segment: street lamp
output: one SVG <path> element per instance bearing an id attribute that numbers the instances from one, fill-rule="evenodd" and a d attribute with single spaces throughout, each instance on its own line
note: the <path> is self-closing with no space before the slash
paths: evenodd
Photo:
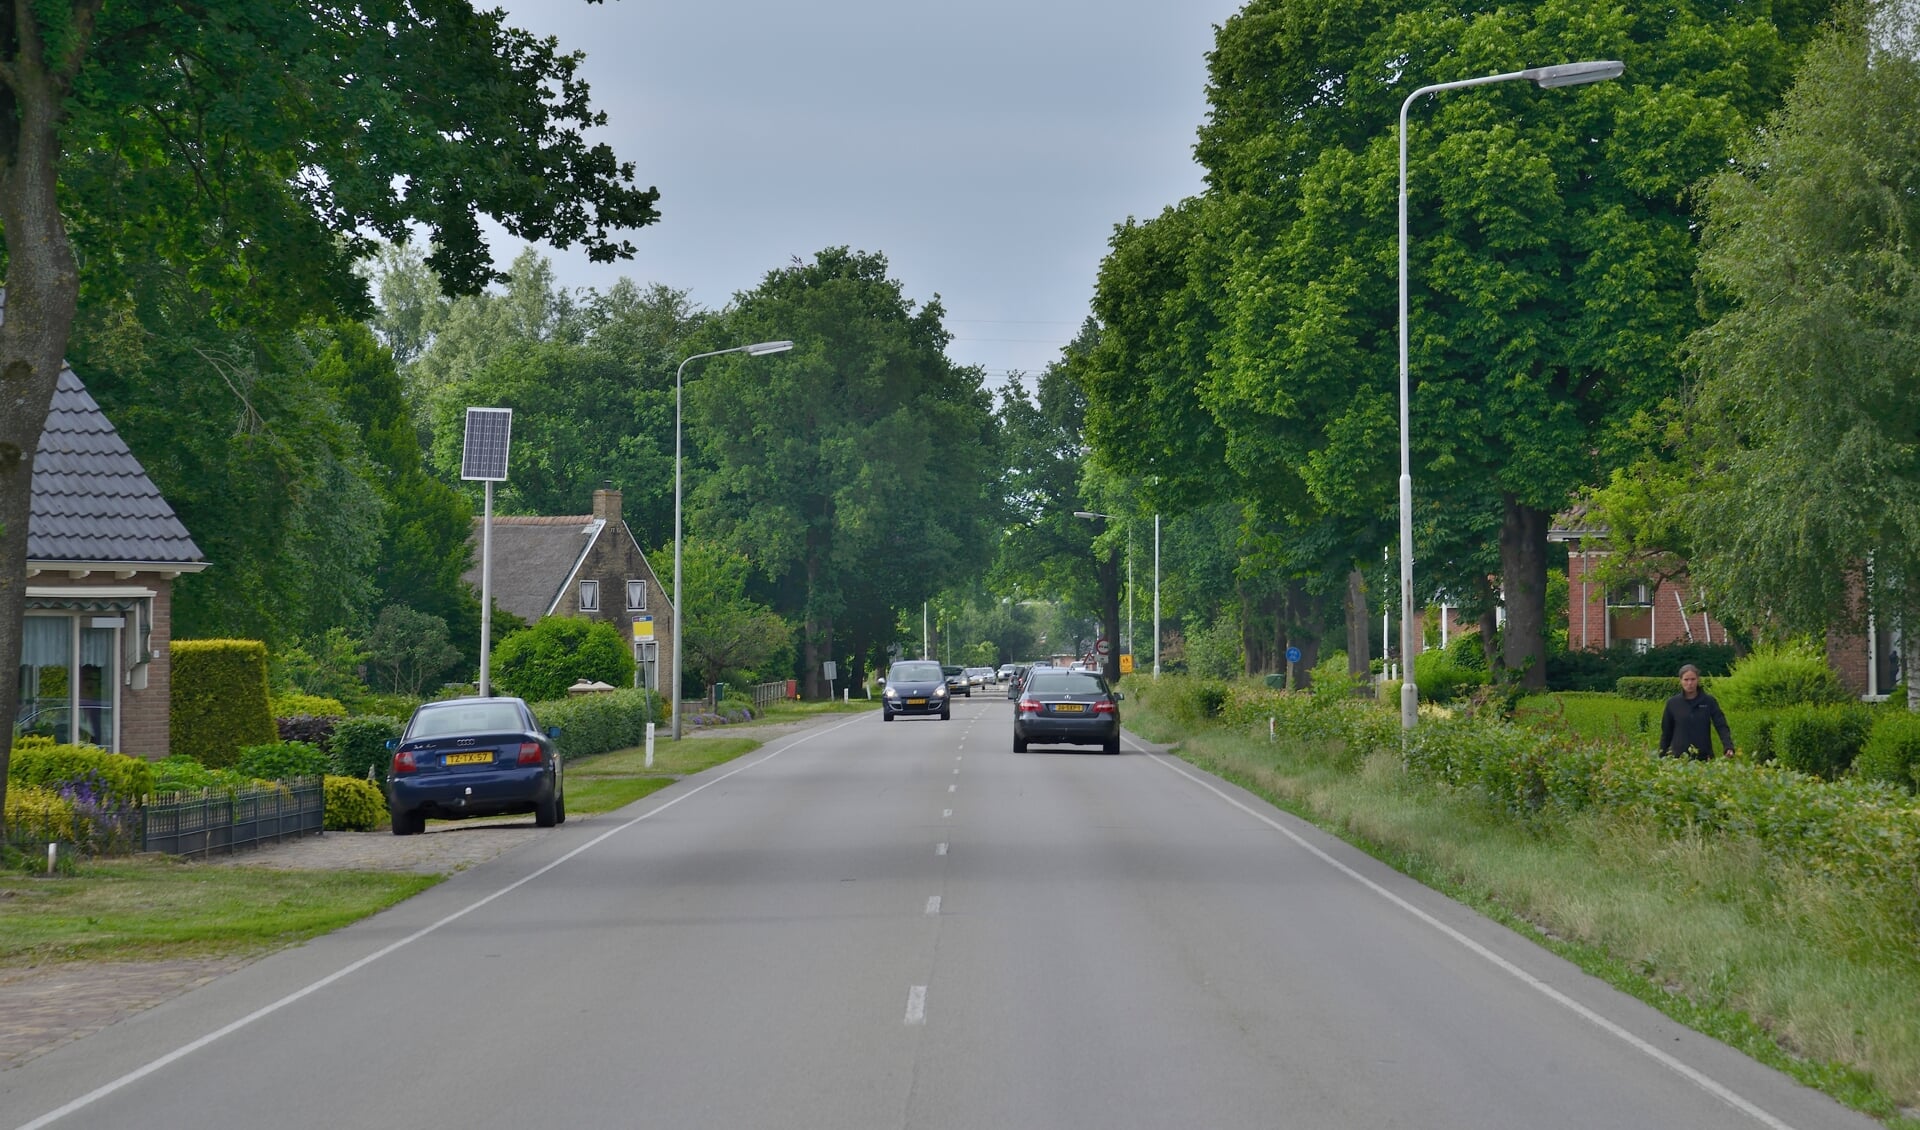
<path id="1" fill-rule="evenodd" d="M 684 620 L 682 612 L 686 605 L 682 585 L 682 401 L 684 368 L 690 361 L 733 353 L 743 353 L 756 357 L 788 351 L 793 348 L 793 341 L 782 340 L 756 343 L 692 355 L 684 359 L 676 370 L 674 493 L 673 651 L 671 729 L 674 741 L 682 737 L 681 703 Z"/>
<path id="2" fill-rule="evenodd" d="M 1619 77 L 1625 69 L 1620 61 L 1590 61 L 1544 67 L 1420 87 L 1406 97 L 1399 115 L 1399 207 L 1398 224 L 1399 296 L 1399 411 L 1400 475 L 1399 479 L 1402 669 L 1401 711 L 1403 728 L 1411 729 L 1417 720 L 1417 693 L 1413 665 L 1414 652 L 1412 526 L 1412 496 L 1409 431 L 1407 122 L 1410 105 L 1420 96 L 1449 90 L 1522 79 L 1534 82 L 1541 89 L 1585 84 Z"/>

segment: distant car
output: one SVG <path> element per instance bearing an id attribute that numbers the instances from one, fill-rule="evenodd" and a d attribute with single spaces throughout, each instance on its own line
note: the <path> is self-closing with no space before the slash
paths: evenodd
<path id="1" fill-rule="evenodd" d="M 995 681 L 995 672 L 992 667 L 970 667 L 966 669 L 971 686 L 985 686 Z"/>
<path id="2" fill-rule="evenodd" d="M 444 819 L 531 812 L 539 827 L 551 827 L 566 820 L 562 759 L 557 748 L 558 727 L 542 731 L 529 706 L 518 697 L 460 698 L 423 704 L 414 711 L 401 738 L 394 742 L 387 794 L 394 835 L 423 833 L 427 817 Z"/>
<path id="3" fill-rule="evenodd" d="M 1065 669 L 1043 664 L 1019 665 L 1013 680 L 1009 687 L 1007 697 L 1011 699 L 1018 699 L 1032 673 L 1039 671 L 1056 671 Z"/>
<path id="4" fill-rule="evenodd" d="M 1017 664 L 1002 664 L 996 672 L 996 681 L 1001 684 L 1010 684 L 1017 669 Z"/>
<path id="5" fill-rule="evenodd" d="M 971 698 L 972 685 L 965 668 L 958 666 L 943 666 L 942 669 L 950 694 L 964 694 Z"/>
<path id="6" fill-rule="evenodd" d="M 1013 737 L 1013 752 L 1026 752 L 1030 743 L 1051 744 L 1099 744 L 1108 755 L 1120 753 L 1120 696 L 1099 674 L 1036 668 L 1029 676 L 1016 704 Z"/>
<path id="7" fill-rule="evenodd" d="M 903 660 L 894 663 L 885 678 L 882 696 L 883 720 L 889 722 L 900 714 L 932 714 L 944 719 L 950 719 L 950 691 L 947 677 L 939 664 L 930 660 Z"/>

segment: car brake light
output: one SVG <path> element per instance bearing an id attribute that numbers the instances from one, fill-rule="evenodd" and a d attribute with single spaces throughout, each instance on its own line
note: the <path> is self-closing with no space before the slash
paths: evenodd
<path id="1" fill-rule="evenodd" d="M 520 745 L 518 753 L 517 764 L 523 766 L 540 764 L 542 760 L 542 748 L 538 743 L 526 742 Z"/>
<path id="2" fill-rule="evenodd" d="M 1093 711 L 1096 713 L 1113 713 L 1115 710 L 1115 704 L 1110 701 L 1100 701 L 1093 704 Z"/>
<path id="3" fill-rule="evenodd" d="M 415 772 L 417 767 L 413 750 L 403 748 L 396 752 L 391 762 L 391 774 L 396 775 L 402 775 Z"/>
<path id="4" fill-rule="evenodd" d="M 1041 709 L 1041 705 L 1037 700 L 1022 698 L 1018 704 L 1018 709 L 1023 713 L 1038 713 Z"/>

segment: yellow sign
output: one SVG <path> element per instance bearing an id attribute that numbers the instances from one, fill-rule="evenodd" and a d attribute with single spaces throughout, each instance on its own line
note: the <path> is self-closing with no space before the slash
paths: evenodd
<path id="1" fill-rule="evenodd" d="M 637 616 L 632 624 L 633 637 L 635 641 L 651 640 L 654 636 L 652 615 Z"/>
<path id="2" fill-rule="evenodd" d="M 1123 653 L 1120 657 L 1120 671 L 1122 675 L 1131 674 L 1134 670 L 1134 657 L 1129 653 Z"/>

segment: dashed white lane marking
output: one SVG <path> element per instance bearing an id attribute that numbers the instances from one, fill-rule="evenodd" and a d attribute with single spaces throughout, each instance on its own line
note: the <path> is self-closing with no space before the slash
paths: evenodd
<path id="1" fill-rule="evenodd" d="M 1544 996 L 1670 1070 L 1741 1113 L 1774 1130 L 1794 1130 L 1790 1125 L 1701 1071 L 1695 1069 L 1577 1001 L 1477 941 L 1339 861 L 1276 820 L 1244 804 L 1165 755 L 1149 752 L 1152 760 L 1278 832 L 1315 857 Z"/>
<path id="2" fill-rule="evenodd" d="M 910 987 L 904 1023 L 911 1025 L 925 1024 L 925 1002 L 927 986 L 921 985 L 916 985 Z"/>
<path id="3" fill-rule="evenodd" d="M 943 810 L 943 818 L 950 818 L 953 813 L 953 809 L 949 808 Z"/>
<path id="4" fill-rule="evenodd" d="M 944 842 L 936 844 L 936 855 L 940 856 L 944 856 L 948 854 L 949 845 Z"/>
<path id="5" fill-rule="evenodd" d="M 957 792 L 957 785 L 950 784 L 947 790 L 951 793 Z"/>
<path id="6" fill-rule="evenodd" d="M 961 769 L 957 767 L 953 771 L 954 775 L 959 775 Z"/>
<path id="7" fill-rule="evenodd" d="M 942 896 L 936 895 L 929 897 L 926 906 L 925 914 L 929 915 L 936 915 L 940 913 L 942 900 Z"/>

